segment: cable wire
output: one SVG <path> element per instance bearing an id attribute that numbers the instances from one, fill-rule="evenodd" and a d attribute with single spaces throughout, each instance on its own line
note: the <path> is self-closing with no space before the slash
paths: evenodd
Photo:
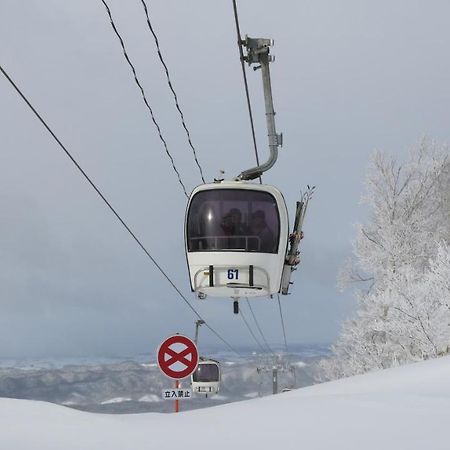
<path id="1" fill-rule="evenodd" d="M 259 158 L 256 140 L 252 111 L 250 100 L 248 85 L 245 68 L 243 51 L 242 48 L 242 40 L 240 30 L 238 14 L 236 0 L 232 0 L 236 29 L 242 69 L 243 76 L 246 95 L 249 114 L 252 133 L 253 140 L 256 159 L 258 166 L 259 164 Z M 283 331 L 284 341 L 286 352 L 288 352 L 288 348 L 287 344 L 285 328 L 281 307 L 280 299 L 277 293 L 281 320 Z M 270 349 L 258 323 L 251 307 L 248 297 L 247 302 L 252 314 L 258 329 L 266 345 Z M 262 179 L 260 175 L 259 180 L 262 185 Z"/>
<path id="2" fill-rule="evenodd" d="M 266 349 L 264 348 L 256 337 L 253 331 L 247 321 L 244 314 L 243 315 L 242 307 L 239 312 L 245 324 L 254 340 L 263 353 L 267 352 L 266 351 Z"/>
<path id="3" fill-rule="evenodd" d="M 105 0 L 101 0 L 106 9 L 107 13 L 109 17 L 112 28 L 117 37 L 119 41 L 125 58 L 132 71 L 134 78 L 135 82 L 140 90 L 142 98 L 150 114 L 152 121 L 157 129 L 158 135 L 160 139 L 163 144 L 165 151 L 170 160 L 173 169 L 177 176 L 179 182 L 183 190 L 186 197 L 189 198 L 186 188 L 182 180 L 179 172 L 175 165 L 174 159 L 169 151 L 167 143 L 162 134 L 161 129 L 156 119 L 153 111 L 148 101 L 144 90 L 138 78 L 135 68 L 128 55 L 123 39 L 119 33 L 113 19 L 110 9 Z"/>
<path id="4" fill-rule="evenodd" d="M 47 130 L 60 147 L 82 175 L 95 191 L 101 199 L 107 206 L 121 224 L 126 230 L 141 249 L 178 294 L 186 304 L 199 319 L 204 320 L 201 316 L 162 268 L 146 248 L 103 194 L 60 140 L 38 112 L 0 64 L 0 70 L 41 123 Z M 205 321 L 206 327 L 221 341 L 233 352 L 242 358 L 242 355 L 236 350 L 213 328 Z"/>
<path id="5" fill-rule="evenodd" d="M 253 117 L 251 104 L 248 85 L 245 67 L 243 50 L 242 49 L 242 40 L 240 30 L 238 14 L 236 0 L 232 0 L 236 28 L 237 38 L 237 42 L 239 50 L 242 71 L 244 83 L 249 116 L 251 129 L 254 148 L 256 160 L 258 166 L 260 165 L 257 145 Z M 260 175 L 259 178 L 260 184 L 262 184 L 262 178 Z"/>
<path id="6" fill-rule="evenodd" d="M 281 320 L 282 327 L 284 340 L 285 350 L 287 354 L 289 353 L 288 348 L 286 334 L 285 326 L 283 316 L 280 299 L 280 295 L 278 293 L 277 295 L 278 303 Z"/>
<path id="7" fill-rule="evenodd" d="M 260 327 L 252 308 L 248 298 L 246 298 L 247 304 L 250 310 L 256 325 L 266 346 L 270 353 L 271 353 L 275 356 L 276 356 L 274 352 L 269 345 Z"/>
<path id="8" fill-rule="evenodd" d="M 190 133 L 187 126 L 185 122 L 184 115 L 180 107 L 177 95 L 175 91 L 170 77 L 168 68 L 165 62 L 161 52 L 158 38 L 151 23 L 146 2 L 143 0 L 141 0 L 145 13 L 148 27 L 153 36 L 156 46 L 158 55 L 161 63 L 165 71 L 166 76 L 168 85 L 173 95 L 175 103 L 176 108 L 180 115 L 182 125 L 186 133 L 187 139 L 190 147 L 193 153 L 194 159 L 199 170 L 203 183 L 206 183 L 203 173 L 202 167 L 201 167 L 197 157 L 196 151 L 192 143 Z"/>

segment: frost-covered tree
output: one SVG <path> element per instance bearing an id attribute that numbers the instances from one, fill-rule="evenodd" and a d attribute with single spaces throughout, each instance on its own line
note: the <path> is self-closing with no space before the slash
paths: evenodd
<path id="1" fill-rule="evenodd" d="M 346 284 L 357 282 L 362 285 L 356 291 L 358 308 L 354 316 L 343 324 L 341 335 L 333 348 L 334 356 L 323 364 L 326 376 L 330 378 L 355 374 L 437 356 L 447 352 L 450 344 L 449 281 L 444 281 L 449 257 L 450 227 L 450 163 L 448 150 L 424 139 L 412 153 L 409 163 L 398 165 L 393 159 L 377 152 L 372 159 L 367 178 L 366 193 L 362 199 L 371 208 L 367 224 L 358 226 L 353 252 L 354 258 L 346 266 L 341 275 L 341 283 Z"/>

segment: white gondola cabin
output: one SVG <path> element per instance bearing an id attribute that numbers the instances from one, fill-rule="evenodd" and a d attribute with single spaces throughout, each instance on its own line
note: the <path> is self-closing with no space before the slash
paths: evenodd
<path id="1" fill-rule="evenodd" d="M 201 298 L 208 296 L 237 298 L 246 297 L 266 296 L 280 292 L 281 281 L 288 241 L 288 215 L 284 199 L 279 190 L 272 186 L 240 181 L 224 181 L 219 183 L 201 185 L 194 190 L 187 205 L 185 243 L 192 290 Z"/>
<path id="2" fill-rule="evenodd" d="M 303 235 L 301 229 L 307 204 L 314 188 L 308 188 L 308 192 L 297 205 L 294 227 L 290 236 L 288 229 L 288 215 L 286 205 L 282 195 L 275 187 L 251 182 L 259 177 L 274 165 L 278 156 L 278 147 L 282 145 L 282 134 L 277 134 L 276 130 L 270 78 L 269 64 L 272 60 L 269 49 L 274 41 L 264 38 L 251 38 L 247 36 L 245 40 L 239 40 L 239 46 L 246 48 L 247 54 L 240 60 L 261 69 L 270 156 L 266 162 L 242 172 L 232 181 L 219 180 L 215 183 L 198 186 L 193 192 L 188 202 L 185 225 L 185 246 L 192 290 L 201 298 L 209 296 L 234 298 L 234 312 L 239 313 L 238 299 L 242 297 L 264 297 L 277 293 L 288 294 L 292 272 L 299 261 L 299 242 Z"/>
<path id="3" fill-rule="evenodd" d="M 200 360 L 196 369 L 191 376 L 191 387 L 194 393 L 212 395 L 219 393 L 221 378 L 221 371 L 219 361 L 209 360 Z"/>

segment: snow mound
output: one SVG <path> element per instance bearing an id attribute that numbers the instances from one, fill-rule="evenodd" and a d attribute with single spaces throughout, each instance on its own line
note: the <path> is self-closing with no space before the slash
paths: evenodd
<path id="1" fill-rule="evenodd" d="M 116 403 L 120 403 L 130 401 L 133 399 L 126 397 L 117 397 L 115 398 L 109 399 L 102 402 L 100 403 L 103 405 Z"/>
<path id="2" fill-rule="evenodd" d="M 148 394 L 143 396 L 138 399 L 139 402 L 157 402 L 164 401 L 161 397 L 156 395 L 157 394 Z"/>
<path id="3" fill-rule="evenodd" d="M 160 450 L 179 448 L 186 450 L 198 449 L 200 442 L 214 443 L 214 450 L 228 450 L 232 448 L 289 449 L 328 450 L 390 450 L 448 450 L 448 423 L 450 416 L 450 356 L 440 359 L 317 385 L 279 395 L 177 414 L 161 414 L 105 415 L 82 412 L 48 403 L 26 400 L 0 399 L 0 448 L 10 450 L 29 449 L 54 450 L 63 448 L 67 450 L 96 449 L 120 450 L 127 448 L 153 448 Z"/>

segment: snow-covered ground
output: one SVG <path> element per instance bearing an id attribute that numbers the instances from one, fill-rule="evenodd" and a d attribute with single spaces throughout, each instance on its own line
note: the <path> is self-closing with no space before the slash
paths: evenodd
<path id="1" fill-rule="evenodd" d="M 48 403 L 26 400 L 0 399 L 0 448 L 6 450 L 44 449 L 67 450 L 96 449 L 121 450 L 134 448 L 195 450 L 205 447 L 221 450 L 256 448 L 260 449 L 355 450 L 444 450 L 449 450 L 450 396 L 450 357 L 440 359 L 309 387 L 273 396 L 177 414 L 161 414 L 153 413 L 126 415 L 109 415 L 84 412 Z"/>

